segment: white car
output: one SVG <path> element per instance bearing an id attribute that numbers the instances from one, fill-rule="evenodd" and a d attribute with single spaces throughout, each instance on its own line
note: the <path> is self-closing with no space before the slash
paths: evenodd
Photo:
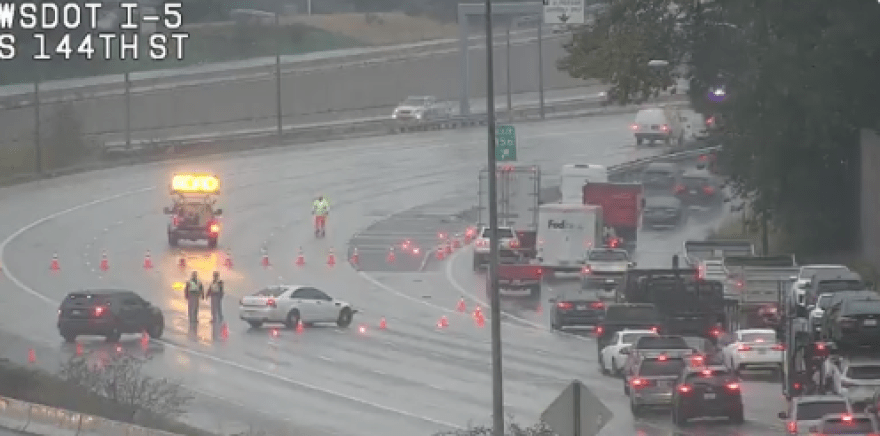
<path id="1" fill-rule="evenodd" d="M 778 342 L 775 331 L 771 329 L 742 329 L 734 333 L 735 341 L 724 347 L 722 353 L 725 365 L 732 370 L 737 372 L 747 367 L 781 369 L 783 358 L 783 352 L 784 346 Z"/>
<path id="2" fill-rule="evenodd" d="M 824 371 L 826 375 L 825 386 L 833 392 L 846 397 L 852 404 L 863 403 L 870 403 L 873 399 L 874 394 L 880 387 L 880 359 L 874 358 L 854 358 L 848 359 L 835 356 L 826 360 Z"/>
<path id="3" fill-rule="evenodd" d="M 803 305 L 807 304 L 805 298 L 806 292 L 815 274 L 819 273 L 842 274 L 850 271 L 848 267 L 842 265 L 824 264 L 816 264 L 814 265 L 806 265 L 801 267 L 797 276 L 792 277 L 792 291 L 797 297 L 797 304 Z"/>
<path id="4" fill-rule="evenodd" d="M 805 395 L 807 396 L 793 397 L 788 412 L 779 412 L 778 417 L 785 421 L 787 434 L 792 435 L 811 435 L 810 428 L 819 425 L 824 415 L 831 414 L 853 414 L 852 404 L 844 397 L 837 395 Z"/>
<path id="5" fill-rule="evenodd" d="M 280 323 L 290 328 L 295 328 L 298 324 L 333 323 L 344 328 L 350 325 L 357 310 L 353 309 L 349 303 L 335 299 L 315 287 L 306 286 L 280 285 L 266 288 L 248 296 L 243 297 L 240 302 L 240 318 L 255 328 L 259 328 L 265 323 Z"/>
<path id="6" fill-rule="evenodd" d="M 489 262 L 490 247 L 489 246 L 491 230 L 489 227 L 481 227 L 478 232 L 473 244 L 474 248 L 473 255 L 473 269 L 476 271 Z M 503 255 L 509 255 L 512 250 L 517 250 L 520 246 L 519 240 L 513 229 L 509 227 L 498 227 L 499 245 L 499 252 Z"/>
<path id="7" fill-rule="evenodd" d="M 622 350 L 628 349 L 640 338 L 646 336 L 658 336 L 658 333 L 652 330 L 635 330 L 625 329 L 614 334 L 610 340 L 609 344 L 601 350 L 599 364 L 603 373 L 617 376 L 621 375 L 627 361 L 628 356 L 621 353 Z"/>

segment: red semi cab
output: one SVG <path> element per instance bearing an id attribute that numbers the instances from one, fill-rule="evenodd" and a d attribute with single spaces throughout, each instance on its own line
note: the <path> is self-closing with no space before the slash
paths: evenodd
<path id="1" fill-rule="evenodd" d="M 541 293 L 541 286 L 543 271 L 542 266 L 526 263 L 501 263 L 498 270 L 499 284 L 499 291 L 503 294 L 519 295 L 531 297 L 539 297 Z"/>
<path id="2" fill-rule="evenodd" d="M 614 229 L 617 237 L 622 239 L 625 247 L 630 251 L 634 251 L 641 219 L 643 200 L 643 186 L 639 183 L 620 183 L 608 182 L 606 183 L 587 183 L 583 189 L 583 198 L 584 204 L 597 205 L 602 207 L 604 224 Z"/>

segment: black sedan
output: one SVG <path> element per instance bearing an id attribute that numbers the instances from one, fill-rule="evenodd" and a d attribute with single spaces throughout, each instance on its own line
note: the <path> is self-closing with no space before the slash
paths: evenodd
<path id="1" fill-rule="evenodd" d="M 645 199 L 643 212 L 642 223 L 644 228 L 673 228 L 678 226 L 685 221 L 685 213 L 680 200 L 671 196 L 661 196 L 657 197 L 649 197 Z"/>
<path id="2" fill-rule="evenodd" d="M 721 416 L 726 417 L 734 424 L 740 424 L 744 422 L 744 409 L 739 380 L 729 369 L 723 366 L 689 367 L 685 368 L 678 380 L 673 395 L 672 419 L 673 423 L 680 426 L 687 424 L 689 420 L 696 418 Z"/>
<path id="3" fill-rule="evenodd" d="M 680 184 L 675 187 L 675 195 L 687 206 L 710 207 L 720 206 L 723 200 L 723 195 L 721 191 L 721 185 L 717 180 L 715 176 L 705 170 L 693 170 L 687 172 L 682 176 Z"/>

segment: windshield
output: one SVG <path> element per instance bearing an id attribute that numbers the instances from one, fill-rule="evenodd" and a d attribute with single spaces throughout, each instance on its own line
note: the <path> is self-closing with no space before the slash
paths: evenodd
<path id="1" fill-rule="evenodd" d="M 637 320 L 645 322 L 650 322 L 657 319 L 657 313 L 655 308 L 651 307 L 639 307 L 617 306 L 609 306 L 606 313 L 606 318 L 626 319 Z"/>
<path id="2" fill-rule="evenodd" d="M 797 405 L 796 420 L 820 420 L 825 414 L 848 413 L 847 403 L 843 400 L 837 400 L 835 401 L 809 402 L 801 403 Z"/>
<path id="3" fill-rule="evenodd" d="M 825 435 L 863 435 L 875 432 L 875 427 L 869 418 L 854 418 L 851 422 L 846 422 L 839 419 L 830 420 L 825 422 L 820 430 L 821 433 Z"/>
<path id="4" fill-rule="evenodd" d="M 848 315 L 861 315 L 880 314 L 880 301 L 874 300 L 855 300 L 847 302 L 847 308 L 843 312 Z"/>
<path id="5" fill-rule="evenodd" d="M 832 296 L 830 295 L 821 295 L 818 300 L 817 305 L 819 308 L 824 310 L 828 308 L 831 304 L 832 300 Z"/>
<path id="6" fill-rule="evenodd" d="M 643 184 L 654 187 L 672 187 L 675 181 L 673 175 L 667 172 L 663 171 L 646 171 L 643 175 Z"/>
<path id="7" fill-rule="evenodd" d="M 777 341 L 775 333 L 744 333 L 740 336 L 742 337 L 742 342 L 749 343 L 774 343 Z"/>
<path id="8" fill-rule="evenodd" d="M 661 376 L 679 376 L 685 367 L 685 363 L 683 359 L 668 359 L 664 360 L 652 359 L 646 359 L 641 364 L 638 371 L 638 375 L 642 377 Z"/>
<path id="9" fill-rule="evenodd" d="M 658 336 L 656 337 L 644 337 L 639 340 L 636 345 L 640 349 L 646 350 L 649 349 L 657 350 L 668 349 L 687 349 L 691 348 L 682 337 L 666 337 Z"/>
<path id="10" fill-rule="evenodd" d="M 514 236 L 512 229 L 508 228 L 498 228 L 498 237 L 501 239 L 509 238 L 513 238 Z M 482 238 L 490 238 L 491 234 L 491 228 L 485 228 L 482 234 Z"/>
<path id="11" fill-rule="evenodd" d="M 268 288 L 259 291 L 253 295 L 255 296 L 270 297 L 278 297 L 284 292 L 284 288 Z"/>
<path id="12" fill-rule="evenodd" d="M 708 184 L 709 180 L 705 177 L 693 176 L 684 176 L 683 179 L 683 183 L 686 187 L 691 188 L 697 188 L 702 187 Z"/>
<path id="13" fill-rule="evenodd" d="M 622 337 L 621 342 L 625 344 L 632 344 L 636 342 L 639 338 L 646 336 L 651 336 L 650 334 L 644 333 L 633 333 L 629 334 L 624 334 Z"/>
<path id="14" fill-rule="evenodd" d="M 589 260 L 600 261 L 628 261 L 629 258 L 627 252 L 623 251 L 590 251 L 589 254 Z"/>
<path id="15" fill-rule="evenodd" d="M 688 347 L 692 348 L 701 352 L 706 352 L 711 350 L 711 343 L 707 340 L 703 338 L 699 337 L 685 337 L 684 339 Z"/>
<path id="16" fill-rule="evenodd" d="M 804 279 L 812 277 L 815 274 L 819 272 L 840 273 L 845 273 L 850 271 L 847 267 L 827 267 L 819 268 L 803 267 L 800 272 L 799 279 Z"/>
<path id="17" fill-rule="evenodd" d="M 880 379 L 880 365 L 860 365 L 856 366 L 850 366 L 847 370 L 846 377 L 853 380 L 875 380 Z"/>
<path id="18" fill-rule="evenodd" d="M 405 101 L 400 104 L 403 106 L 423 106 L 425 105 L 427 100 L 425 98 L 411 97 L 405 100 Z"/>

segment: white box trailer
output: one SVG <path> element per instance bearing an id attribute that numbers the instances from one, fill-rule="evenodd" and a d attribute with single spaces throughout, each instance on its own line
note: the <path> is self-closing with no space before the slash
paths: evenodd
<path id="1" fill-rule="evenodd" d="M 544 268 L 552 271 L 569 272 L 580 271 L 585 263 L 585 255 L 587 250 L 602 245 L 603 229 L 602 206 L 578 204 L 545 204 L 540 206 L 539 219 L 539 228 L 537 234 L 537 259 Z"/>

